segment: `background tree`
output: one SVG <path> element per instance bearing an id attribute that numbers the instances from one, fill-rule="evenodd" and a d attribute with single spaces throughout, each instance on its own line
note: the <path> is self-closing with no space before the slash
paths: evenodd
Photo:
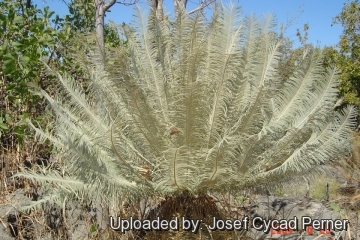
<path id="1" fill-rule="evenodd" d="M 35 126 L 44 126 L 53 120 L 47 109 L 47 105 L 43 97 L 32 91 L 37 87 L 46 91 L 53 96 L 57 90 L 59 84 L 54 75 L 46 70 L 45 64 L 59 72 L 72 74 L 78 87 L 87 92 L 89 82 L 87 77 L 82 73 L 76 52 L 88 51 L 83 47 L 91 38 L 91 44 L 97 47 L 96 40 L 91 37 L 94 33 L 95 10 L 93 1 L 72 1 L 68 3 L 69 14 L 62 16 L 57 15 L 47 7 L 43 9 L 31 4 L 31 1 L 22 1 L 6 0 L 0 2 L 0 131 L 1 148 L 0 153 L 0 169 L 9 173 L 14 173 L 25 164 L 28 168 L 35 167 L 37 162 L 44 162 L 48 164 L 52 147 L 48 141 L 44 145 L 37 142 L 26 120 L 30 119 Z M 105 25 L 106 50 L 119 45 L 120 40 L 114 29 L 109 25 Z M 5 182 L 1 182 L 0 189 L 6 188 Z M 16 182 L 20 184 L 24 183 L 23 179 Z M 4 196 L 6 191 L 1 191 Z"/>
<path id="2" fill-rule="evenodd" d="M 286 81 L 290 76 L 294 74 L 298 68 L 306 55 L 305 53 L 313 50 L 317 48 L 311 44 L 307 43 L 308 38 L 308 34 L 309 24 L 304 24 L 303 30 L 297 29 L 296 35 L 298 38 L 300 46 L 294 49 L 294 41 L 284 37 L 280 34 L 282 40 L 282 44 L 280 48 L 281 50 L 281 56 L 279 61 L 279 65 L 278 67 L 280 76 L 282 79 L 282 81 Z M 286 24 L 289 25 L 290 23 Z M 330 65 L 326 66 L 329 67 Z"/>
<path id="3" fill-rule="evenodd" d="M 350 104 L 354 104 L 360 106 L 360 33 L 360 4 L 358 0 L 355 0 L 344 5 L 344 7 L 339 15 L 335 18 L 334 23 L 341 23 L 344 29 L 339 42 L 339 54 L 333 51 L 329 52 L 330 59 L 334 60 L 341 71 L 341 81 L 340 90 L 345 102 Z"/>
<path id="4" fill-rule="evenodd" d="M 115 0 L 110 0 L 107 2 L 104 0 L 94 0 L 95 16 L 95 29 L 97 38 L 97 42 L 101 53 L 104 55 L 105 53 L 105 43 L 104 39 L 105 33 L 105 17 L 106 13 L 111 7 L 115 5 L 115 3 L 120 3 L 120 4 L 129 6 L 137 3 L 137 0 L 129 2 L 124 1 L 118 2 Z M 161 19 L 163 15 L 163 0 L 150 0 L 150 5 L 156 12 L 156 16 Z M 202 11 L 203 9 L 211 4 L 215 3 L 215 0 L 206 0 L 200 2 L 198 7 L 188 12 L 191 14 L 198 11 Z M 186 10 L 187 0 L 174 0 L 174 7 L 175 12 L 179 12 L 181 8 Z M 82 4 L 82 6 L 92 6 L 92 4 Z M 86 2 L 87 0 L 81 0 Z"/>
<path id="5" fill-rule="evenodd" d="M 103 55 L 105 54 L 105 43 L 104 39 L 105 31 L 105 14 L 108 9 L 116 3 L 116 0 L 111 0 L 108 2 L 103 1 L 105 0 L 94 0 L 95 4 L 95 28 L 97 39 L 97 43 L 99 47 L 99 48 Z"/>
<path id="6" fill-rule="evenodd" d="M 107 2 L 104 0 L 94 0 L 95 14 L 95 24 L 96 38 L 99 49 L 102 55 L 105 56 L 105 16 L 107 11 L 116 3 L 120 3 L 124 5 L 131 5 L 136 4 L 137 0 L 132 1 L 129 3 L 125 2 L 127 1 L 119 2 L 115 1 L 117 0 L 110 0 Z"/>
<path id="7" fill-rule="evenodd" d="M 0 49 L 1 83 L 2 87 L 1 95 L 2 95 L 0 123 L 0 133 L 14 133 L 18 137 L 9 142 L 13 135 L 3 136 L 2 140 L 3 146 L 11 147 L 16 140 L 21 144 L 26 130 L 26 124 L 21 121 L 30 116 L 34 119 L 40 116 L 44 108 L 41 104 L 39 97 L 30 92 L 28 85 L 30 83 L 38 85 L 45 89 L 53 79 L 44 72 L 42 60 L 47 57 L 48 64 L 52 58 L 51 54 L 59 37 L 56 30 L 50 27 L 50 19 L 53 14 L 47 7 L 42 11 L 27 3 L 20 1 L 15 1 L 5 0 L 0 3 L 0 40 L 1 44 Z"/>
<path id="8" fill-rule="evenodd" d="M 56 88 L 57 82 L 53 75 L 47 73 L 44 67 L 44 62 L 61 72 L 71 73 L 77 79 L 77 83 L 86 88 L 87 82 L 84 78 L 76 57 L 73 53 L 81 50 L 87 35 L 91 35 L 94 30 L 94 20 L 95 14 L 93 1 L 71 1 L 68 5 L 70 14 L 63 16 L 57 15 L 47 7 L 41 10 L 29 2 L 5 0 L 0 3 L 0 59 L 1 95 L 0 122 L 0 135 L 3 146 L 10 150 L 16 143 L 22 143 L 24 137 L 28 134 L 27 125 L 23 120 L 29 117 L 34 121 L 38 121 L 44 116 L 45 104 L 39 96 L 31 92 L 31 86 L 35 85 L 48 90 Z M 105 39 L 108 35 L 108 47 L 119 45 L 119 39 L 110 25 L 105 25 Z"/>
<path id="9" fill-rule="evenodd" d="M 156 15 L 160 20 L 164 16 L 163 7 L 164 0 L 149 0 L 150 5 L 153 10 L 155 10 Z M 188 11 L 188 14 L 192 14 L 196 12 L 202 12 L 206 7 L 210 6 L 215 7 L 216 0 L 203 0 L 198 3 L 197 7 Z M 187 6 L 188 0 L 173 0 L 175 14 L 178 14 L 181 10 L 186 10 Z"/>

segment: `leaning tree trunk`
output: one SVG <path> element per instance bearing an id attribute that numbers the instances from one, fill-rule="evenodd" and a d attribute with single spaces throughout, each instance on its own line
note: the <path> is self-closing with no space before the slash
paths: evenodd
<path id="1" fill-rule="evenodd" d="M 94 0 L 95 6 L 95 22 L 96 38 L 99 52 L 102 58 L 99 64 L 102 69 L 104 69 L 105 59 L 105 32 L 104 28 L 105 24 L 105 12 L 112 6 L 116 3 L 116 0 L 111 0 L 107 3 L 105 3 L 105 0 Z M 102 200 L 99 196 L 96 201 L 97 217 L 97 222 L 100 230 L 105 230 L 108 226 L 109 210 L 107 206 L 102 207 Z M 99 113 L 101 110 L 101 104 L 97 103 Z"/>
<path id="2" fill-rule="evenodd" d="M 105 55 L 105 36 L 104 26 L 105 12 L 112 6 L 117 2 L 115 0 L 111 0 L 107 3 L 106 4 L 104 0 L 94 0 L 95 4 L 96 11 L 95 14 L 95 22 L 96 34 L 97 42 L 100 52 L 104 58 Z"/>

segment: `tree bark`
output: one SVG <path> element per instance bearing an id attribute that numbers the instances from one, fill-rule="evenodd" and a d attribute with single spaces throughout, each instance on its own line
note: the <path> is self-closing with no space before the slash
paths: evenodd
<path id="1" fill-rule="evenodd" d="M 31 0 L 27 0 L 26 3 L 26 7 L 28 10 L 31 6 Z"/>
<path id="2" fill-rule="evenodd" d="M 112 6 L 116 3 L 116 0 L 111 0 L 107 3 L 106 4 L 104 0 L 94 0 L 96 10 L 95 17 L 95 23 L 96 33 L 97 43 L 100 51 L 103 56 L 105 56 L 105 40 L 104 33 L 105 35 L 104 26 L 105 12 Z"/>

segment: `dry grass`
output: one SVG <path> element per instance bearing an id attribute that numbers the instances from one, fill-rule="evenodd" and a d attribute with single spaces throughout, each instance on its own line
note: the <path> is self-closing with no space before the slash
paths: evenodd
<path id="1" fill-rule="evenodd" d="M 343 185 L 338 189 L 338 193 L 348 199 L 349 206 L 352 210 L 356 211 L 360 211 L 360 201 L 359 203 L 360 197 L 360 132 L 353 133 L 353 149 L 352 153 L 350 157 L 346 158 L 342 161 L 342 167 L 337 167 L 338 171 L 347 179 L 347 184 Z"/>
<path id="2" fill-rule="evenodd" d="M 342 185 L 332 176 L 320 176 L 313 179 L 308 186 L 305 181 L 295 188 L 278 188 L 272 194 L 280 196 L 286 195 L 304 197 L 308 192 L 308 197 L 333 202 L 339 205 L 343 217 L 351 220 L 352 224 L 350 230 L 342 235 L 353 235 L 359 231 L 358 220 L 360 209 L 360 196 L 359 192 L 360 174 L 360 134 L 354 134 L 354 150 L 350 158 L 344 160 L 341 167 L 337 167 L 338 171 L 348 180 L 348 185 Z M 128 218 L 132 216 L 141 219 L 146 217 L 150 219 L 156 215 L 164 219 L 174 216 L 187 216 L 192 219 L 200 218 L 204 219 L 216 216 L 223 218 L 241 218 L 237 212 L 236 216 L 231 210 L 236 206 L 243 205 L 252 195 L 235 195 L 243 197 L 240 199 L 229 196 L 224 196 L 219 200 L 206 195 L 198 196 L 191 196 L 184 193 L 178 196 L 170 196 L 164 200 L 153 200 L 146 206 L 147 212 L 152 208 L 151 214 L 145 214 L 145 209 L 140 207 L 140 201 L 132 204 L 125 202 L 112 214 Z M 38 186 L 28 181 L 21 179 L 12 179 L 11 176 L 18 172 L 20 167 L 26 166 L 33 168 L 40 164 L 48 163 L 40 159 L 49 159 L 46 148 L 33 140 L 22 148 L 2 149 L 0 157 L 0 206 L 13 204 L 11 196 L 17 190 L 21 189 L 27 197 L 33 200 L 37 199 Z M 8 234 L 20 239 L 44 239 L 49 236 L 53 239 L 74 239 L 69 233 L 72 225 L 76 224 L 74 219 L 68 218 L 67 210 L 61 209 L 59 226 L 53 226 L 49 221 L 44 210 L 34 210 L 28 213 L 20 213 L 0 216 L 0 225 L 6 228 Z M 83 212 L 83 218 L 88 239 L 175 239 L 256 239 L 256 235 L 252 238 L 244 236 L 243 233 L 234 231 L 214 232 L 209 231 L 204 224 L 203 230 L 196 234 L 183 231 L 173 232 L 145 232 L 128 231 L 123 234 L 110 229 L 100 230 L 93 215 L 89 214 L 84 205 Z M 326 183 L 329 186 L 327 190 Z"/>

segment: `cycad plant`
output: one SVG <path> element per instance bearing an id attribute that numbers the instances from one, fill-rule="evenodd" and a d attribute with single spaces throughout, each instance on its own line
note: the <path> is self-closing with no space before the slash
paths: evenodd
<path id="1" fill-rule="evenodd" d="M 148 16 L 141 10 L 137 11 L 135 25 L 131 28 L 119 28 L 120 38 L 124 39 L 122 46 L 107 55 L 107 62 L 98 63 L 101 58 L 89 52 L 87 65 L 84 66 L 92 82 L 89 93 L 85 96 L 76 86 L 71 75 L 57 76 L 63 87 L 58 96 L 53 98 L 43 91 L 42 95 L 47 99 L 56 117 L 54 126 L 50 132 L 33 127 L 41 138 L 51 140 L 56 148 L 56 158 L 61 164 L 61 170 L 44 169 L 40 172 L 25 171 L 19 175 L 41 182 L 49 194 L 47 199 L 76 196 L 78 200 L 102 196 L 103 201 L 116 202 L 120 197 L 173 196 L 185 192 L 194 196 L 208 193 L 209 191 L 224 192 L 267 184 L 276 184 L 290 177 L 303 176 L 328 161 L 335 161 L 351 149 L 349 130 L 354 127 L 356 112 L 352 106 L 339 113 L 334 111 L 337 94 L 337 71 L 332 68 L 323 69 L 321 51 L 310 49 L 303 54 L 303 59 L 291 77 L 284 82 L 280 81 L 278 65 L 282 40 L 274 36 L 272 19 L 268 17 L 263 24 L 253 17 L 242 17 L 237 7 L 231 5 L 215 9 L 212 19 L 206 20 L 202 14 L 188 15 L 181 11 L 173 21 L 169 16 L 159 20 L 153 13 Z"/>

